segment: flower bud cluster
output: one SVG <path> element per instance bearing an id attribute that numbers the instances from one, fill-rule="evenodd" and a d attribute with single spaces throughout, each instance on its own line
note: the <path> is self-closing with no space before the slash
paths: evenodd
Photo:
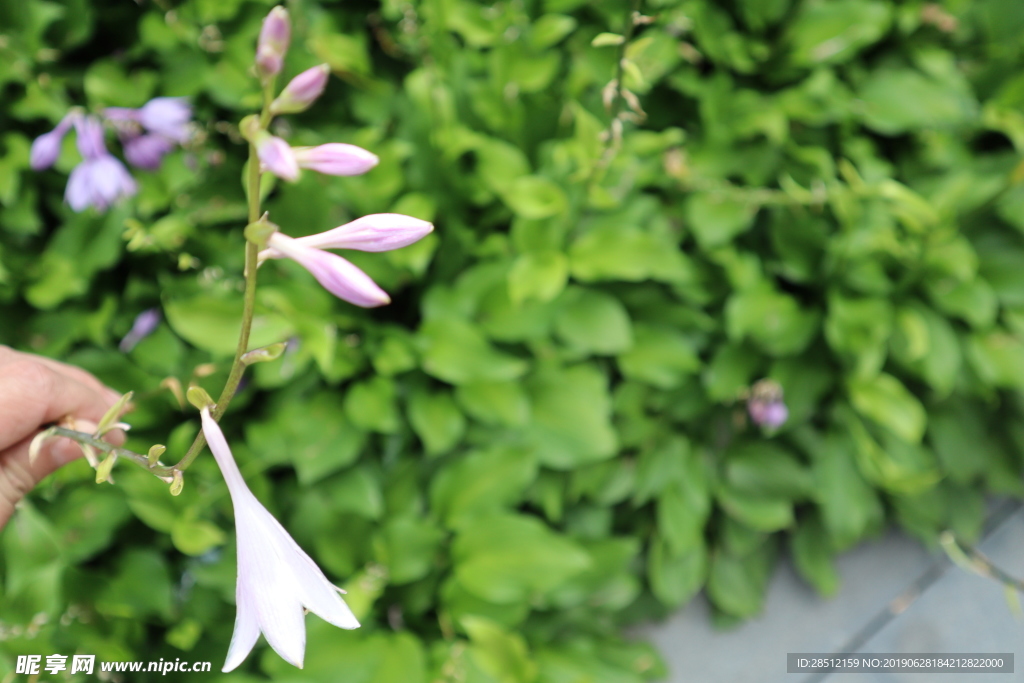
<path id="1" fill-rule="evenodd" d="M 403 247 L 419 240 L 434 229 L 429 222 L 397 214 L 377 214 L 364 217 L 320 234 L 294 238 L 279 232 L 261 235 L 256 242 L 261 246 L 260 261 L 288 257 L 303 266 L 330 292 L 341 299 L 362 307 L 377 307 L 391 302 L 389 296 L 368 276 L 349 261 L 325 250 L 332 249 L 353 249 L 365 251 L 385 251 Z M 326 87 L 330 72 L 328 65 L 324 64 L 306 70 L 294 77 L 271 102 L 264 117 L 248 116 L 239 123 L 240 132 L 254 147 L 263 171 L 290 182 L 298 181 L 302 168 L 326 175 L 349 176 L 366 173 L 379 163 L 378 157 L 365 149 L 347 143 L 328 143 L 310 147 L 292 147 L 282 138 L 271 134 L 267 128 L 274 115 L 304 112 L 320 97 Z M 256 70 L 265 86 L 271 89 L 274 78 L 281 70 L 291 37 L 291 26 L 287 11 L 282 7 L 275 7 L 264 20 L 256 52 Z"/>

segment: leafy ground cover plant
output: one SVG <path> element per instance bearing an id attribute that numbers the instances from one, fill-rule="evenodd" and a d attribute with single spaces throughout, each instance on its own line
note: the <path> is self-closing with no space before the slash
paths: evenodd
<path id="1" fill-rule="evenodd" d="M 476 2 L 452 0 L 350 4 L 307 0 L 289 4 L 294 36 L 281 72 L 296 77 L 326 62 L 332 82 L 312 111 L 283 115 L 264 133 L 311 149 L 341 141 L 374 151 L 380 162 L 368 175 L 340 178 L 305 172 L 270 155 L 282 183 L 259 188 L 285 248 L 268 244 L 253 304 L 251 348 L 287 342 L 278 361 L 257 364 L 222 422 L 247 484 L 331 579 L 342 580 L 360 629 L 344 632 L 311 617 L 303 680 L 334 680 L 343 664 L 354 681 L 640 681 L 663 674 L 654 652 L 618 637 L 621 626 L 665 613 L 703 589 L 724 624 L 756 614 L 779 553 L 789 553 L 806 579 L 827 595 L 839 585 L 831 558 L 894 520 L 930 544 L 948 529 L 969 543 L 980 527 L 987 493 L 1020 495 L 1021 282 L 1021 26 L 1008 0 L 970 2 L 800 1 Z M 250 211 L 239 190 L 245 137 L 274 155 L 281 144 L 231 123 L 264 101 L 248 70 L 267 4 L 197 0 L 161 5 L 29 2 L 1 6 L 0 341 L 77 362 L 113 386 L 135 389 L 130 450 L 165 442 L 169 454 L 187 453 L 200 428 L 183 395 L 190 383 L 215 391 L 229 380 L 238 337 L 245 262 L 237 248 Z M 221 661 L 236 611 L 230 499 L 211 457 L 200 457 L 178 497 L 140 468 L 118 466 L 116 486 L 97 487 L 88 466 L 67 469 L 45 486 L 4 533 L 3 653 L 75 648 L 113 659 L 180 657 Z M 154 97 L 187 97 L 195 133 L 156 170 L 135 172 L 136 194 L 101 213 L 65 205 L 63 173 L 31 174 L 31 141 L 59 124 L 74 102 L 92 117 L 110 108 L 140 110 Z M 350 259 L 394 299 L 390 306 L 362 311 L 337 301 L 286 251 L 307 235 L 384 212 L 434 222 L 437 231 L 404 249 Z M 235 679 L 298 680 L 292 668 L 268 650 Z M 69 136 L 54 166 L 65 174 L 79 162 Z M 144 312 L 132 343 L 116 348 Z"/>

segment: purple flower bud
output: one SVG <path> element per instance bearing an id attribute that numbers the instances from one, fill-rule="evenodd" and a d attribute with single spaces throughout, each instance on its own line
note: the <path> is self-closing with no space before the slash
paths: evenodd
<path id="1" fill-rule="evenodd" d="M 370 277 L 350 262 L 335 254 L 302 245 L 296 240 L 280 233 L 276 233 L 269 239 L 269 245 L 275 250 L 297 262 L 310 272 L 329 292 L 342 299 L 361 307 L 376 307 L 390 303 L 390 298 Z"/>
<path id="2" fill-rule="evenodd" d="M 328 64 L 323 64 L 304 71 L 291 80 L 281 93 L 271 104 L 271 113 L 276 115 L 302 112 L 309 108 L 316 99 L 320 97 L 327 83 L 330 71 Z"/>
<path id="3" fill-rule="evenodd" d="M 752 420 L 759 425 L 773 430 L 778 428 L 788 420 L 788 408 L 783 402 L 779 401 L 767 402 L 752 400 L 748 404 L 748 411 Z"/>
<path id="4" fill-rule="evenodd" d="M 281 138 L 264 133 L 256 141 L 257 153 L 264 169 L 285 180 L 294 181 L 299 178 L 299 166 L 292 150 L 288 143 Z"/>
<path id="5" fill-rule="evenodd" d="M 400 214 L 385 213 L 368 215 L 333 229 L 317 234 L 299 238 L 295 241 L 305 246 L 322 249 L 351 249 L 369 252 L 379 252 L 388 251 L 404 247 L 421 239 L 433 230 L 433 225 L 426 221 Z"/>
<path id="6" fill-rule="evenodd" d="M 160 167 L 163 157 L 173 149 L 175 143 L 160 135 L 149 134 L 129 137 L 122 139 L 125 159 L 133 166 L 147 170 L 155 170 Z"/>
<path id="7" fill-rule="evenodd" d="M 370 152 L 357 146 L 341 143 L 330 143 L 312 147 L 295 148 L 293 152 L 300 167 L 310 169 L 323 174 L 339 176 L 347 176 L 358 175 L 366 172 L 378 164 L 379 158 Z"/>
<path id="8" fill-rule="evenodd" d="M 137 192 L 137 185 L 122 163 L 105 152 L 101 156 L 91 159 L 87 158 L 75 167 L 71 172 L 65 192 L 65 199 L 74 211 L 79 212 L 91 206 L 103 211 L 119 198 L 130 196 Z"/>
<path id="9" fill-rule="evenodd" d="M 161 314 L 158 308 L 153 308 L 142 312 L 136 317 L 130 330 L 119 344 L 119 348 L 122 352 L 127 353 L 131 351 L 138 343 L 155 331 L 159 324 L 161 319 Z"/>
<path id="10" fill-rule="evenodd" d="M 63 139 L 77 117 L 77 114 L 67 114 L 53 130 L 38 137 L 32 144 L 30 155 L 30 165 L 33 170 L 42 170 L 50 167 L 55 163 L 59 155 Z"/>
<path id="11" fill-rule="evenodd" d="M 257 69 L 264 80 L 277 75 L 281 70 L 284 57 L 287 52 L 290 40 L 291 28 L 290 21 L 287 10 L 280 5 L 271 10 L 263 22 L 257 45 L 256 60 Z"/>

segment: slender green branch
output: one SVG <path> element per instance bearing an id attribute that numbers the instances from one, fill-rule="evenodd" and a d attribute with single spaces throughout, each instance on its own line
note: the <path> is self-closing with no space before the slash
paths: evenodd
<path id="1" fill-rule="evenodd" d="M 119 458 L 127 459 L 132 461 L 159 477 L 171 477 L 173 468 L 165 466 L 150 466 L 147 456 L 136 453 L 128 449 L 115 446 L 88 433 L 73 430 L 58 426 L 48 428 L 50 432 L 55 436 L 68 438 L 82 444 L 86 444 L 102 452 L 115 455 Z"/>
<path id="2" fill-rule="evenodd" d="M 214 419 L 219 420 L 226 410 L 236 392 L 246 367 L 242 359 L 248 348 L 255 305 L 258 247 L 255 243 L 247 240 L 245 255 L 245 290 L 242 322 L 239 340 L 228 378 L 212 412 Z M 251 224 L 260 218 L 260 163 L 255 146 L 250 143 L 249 150 L 249 162 L 247 182 L 248 202 L 248 219 Z M 205 434 L 200 430 L 191 446 L 183 458 L 175 465 L 175 469 L 183 471 L 188 468 L 206 444 Z M 265 106 L 261 118 L 261 123 L 265 126 L 269 120 L 269 106 Z"/>
<path id="3" fill-rule="evenodd" d="M 989 558 L 972 546 L 958 539 L 952 532 L 946 531 L 940 535 L 940 544 L 953 562 L 965 569 L 986 578 L 994 580 L 1019 592 L 1024 593 L 1024 580 L 1010 574 L 993 564 Z"/>

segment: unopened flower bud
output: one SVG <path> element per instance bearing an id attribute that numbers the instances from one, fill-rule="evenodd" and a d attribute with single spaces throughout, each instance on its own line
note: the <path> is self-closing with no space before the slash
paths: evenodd
<path id="1" fill-rule="evenodd" d="M 96 434 L 101 436 L 112 429 L 120 427 L 120 423 L 117 422 L 121 414 L 126 410 L 134 392 L 129 392 L 121 396 L 119 400 L 105 413 L 99 422 L 96 429 Z"/>
<path id="2" fill-rule="evenodd" d="M 292 79 L 280 94 L 272 103 L 270 109 L 273 115 L 282 114 L 298 113 L 306 110 L 319 98 L 326 86 L 331 68 L 326 63 L 306 70 Z"/>
<path id="3" fill-rule="evenodd" d="M 306 147 L 296 148 L 292 150 L 299 167 L 313 170 L 326 175 L 345 176 L 359 175 L 368 171 L 378 164 L 379 158 L 371 152 L 353 145 L 341 143 L 329 143 L 313 147 Z"/>
<path id="4" fill-rule="evenodd" d="M 215 404 L 207 392 L 200 386 L 194 385 L 189 387 L 186 393 L 187 400 L 195 407 L 200 410 Z"/>
<path id="5" fill-rule="evenodd" d="M 287 10 L 283 7 L 277 6 L 264 18 L 257 45 L 256 60 L 257 70 L 262 80 L 266 80 L 275 76 L 281 71 L 283 60 L 289 46 L 291 31 L 290 21 Z"/>

